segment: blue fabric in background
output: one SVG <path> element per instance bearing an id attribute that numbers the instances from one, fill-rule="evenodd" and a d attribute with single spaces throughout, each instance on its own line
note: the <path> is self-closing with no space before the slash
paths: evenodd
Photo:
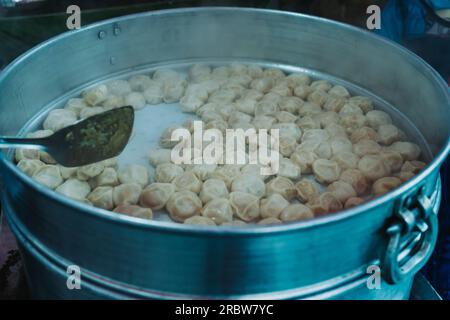
<path id="1" fill-rule="evenodd" d="M 381 25 L 381 29 L 376 30 L 377 33 L 399 43 L 405 37 L 418 37 L 424 34 L 426 30 L 425 27 L 425 11 L 419 0 L 391 0 L 387 2 L 382 14 Z"/>
<path id="2" fill-rule="evenodd" d="M 450 300 L 450 157 L 443 164 L 441 171 L 442 185 L 442 200 L 439 215 L 439 234 L 436 248 L 428 264 L 422 271 L 444 299 Z M 427 26 L 426 19 L 426 11 L 419 0 L 389 0 L 383 10 L 382 14 L 381 29 L 376 31 L 378 34 L 400 43 L 407 39 L 419 38 L 425 36 Z M 428 1 L 433 10 L 450 9 L 450 0 L 432 0 Z"/>
<path id="3" fill-rule="evenodd" d="M 426 31 L 426 10 L 422 5 L 420 0 L 389 0 L 383 10 L 381 22 L 381 28 L 375 32 L 390 39 L 397 42 L 401 42 L 405 38 L 414 38 L 423 36 Z M 450 9 L 450 0 L 432 0 L 428 1 L 433 10 Z"/>

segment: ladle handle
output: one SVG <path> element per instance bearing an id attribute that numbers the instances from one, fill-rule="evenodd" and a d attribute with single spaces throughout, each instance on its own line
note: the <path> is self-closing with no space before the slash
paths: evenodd
<path id="1" fill-rule="evenodd" d="M 6 137 L 0 137 L 0 148 L 23 148 L 30 149 L 45 150 L 46 148 L 44 145 L 47 140 L 44 138 L 26 138 Z"/>

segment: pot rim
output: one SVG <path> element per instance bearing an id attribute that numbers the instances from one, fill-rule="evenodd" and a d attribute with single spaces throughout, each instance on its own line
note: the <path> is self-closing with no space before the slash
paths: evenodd
<path id="1" fill-rule="evenodd" d="M 160 232 L 218 235 L 247 236 L 295 231 L 339 222 L 365 212 L 385 203 L 393 198 L 397 198 L 423 181 L 444 161 L 450 151 L 450 135 L 445 145 L 434 158 L 421 172 L 397 188 L 381 196 L 349 209 L 345 209 L 339 212 L 310 220 L 264 226 L 260 225 L 249 225 L 241 227 L 203 226 L 188 225 L 172 222 L 148 220 L 128 216 L 92 206 L 69 198 L 59 194 L 53 190 L 39 184 L 17 168 L 15 164 L 7 159 L 4 152 L 0 152 L 0 162 L 25 184 L 36 192 L 40 193 L 63 205 L 72 207 L 96 219 L 103 219 L 113 223 L 125 223 L 132 227 L 143 228 Z M 190 8 L 168 9 L 137 13 L 104 20 L 90 24 L 77 30 L 67 31 L 51 38 L 30 49 L 12 61 L 0 74 L 0 84 L 13 71 L 15 67 L 34 53 L 56 41 L 69 36 L 73 33 L 77 33 L 126 20 L 140 17 L 170 14 L 174 15 L 192 12 L 215 12 L 237 11 L 252 13 L 272 14 L 313 20 L 323 23 L 327 23 L 354 32 L 362 33 L 374 40 L 394 48 L 404 55 L 415 58 L 415 63 L 429 72 L 431 77 L 442 90 L 447 93 L 448 106 L 450 107 L 450 91 L 440 74 L 421 58 L 414 53 L 399 44 L 363 29 L 339 22 L 319 17 L 298 13 L 266 9 L 230 7 L 207 7 L 197 8 Z"/>

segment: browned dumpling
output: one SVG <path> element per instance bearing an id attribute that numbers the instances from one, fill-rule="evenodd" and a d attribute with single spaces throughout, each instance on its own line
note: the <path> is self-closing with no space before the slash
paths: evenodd
<path id="1" fill-rule="evenodd" d="M 144 188 L 140 196 L 139 200 L 139 204 L 143 207 L 150 208 L 153 210 L 158 210 L 163 208 L 176 189 L 174 185 L 170 183 L 160 183 L 156 182 L 158 183 L 153 183 Z"/>
<path id="2" fill-rule="evenodd" d="M 270 92 L 276 93 L 283 97 L 292 96 L 292 91 L 287 85 L 280 83 L 272 87 Z"/>
<path id="3" fill-rule="evenodd" d="M 136 183 L 140 185 L 141 187 L 145 187 L 148 183 L 149 179 L 147 169 L 143 166 L 135 164 L 133 164 L 119 170 L 118 174 L 118 178 L 119 180 L 122 184 L 131 183 Z"/>
<path id="4" fill-rule="evenodd" d="M 307 99 L 309 103 L 310 102 L 316 104 L 317 106 L 322 107 L 325 103 L 327 100 L 329 96 L 328 95 L 325 91 L 318 89 L 313 91 L 308 95 Z"/>
<path id="5" fill-rule="evenodd" d="M 343 181 L 336 181 L 328 185 L 328 186 L 326 190 L 334 195 L 341 203 L 345 203 L 349 198 L 356 197 L 356 192 L 350 183 Z"/>
<path id="6" fill-rule="evenodd" d="M 45 165 L 43 162 L 37 159 L 23 159 L 18 162 L 17 167 L 26 174 L 31 177 L 38 169 Z"/>
<path id="7" fill-rule="evenodd" d="M 92 106 L 94 106 L 100 103 L 105 100 L 108 94 L 108 88 L 106 85 L 102 84 L 89 89 L 82 93 L 83 98 L 86 103 Z"/>
<path id="8" fill-rule="evenodd" d="M 257 116 L 253 118 L 252 123 L 256 130 L 257 129 L 265 129 L 269 130 L 276 121 L 276 119 L 275 118 L 271 116 L 261 115 L 262 116 Z"/>
<path id="9" fill-rule="evenodd" d="M 242 112 L 236 111 L 232 113 L 228 119 L 228 123 L 229 125 L 233 125 L 239 123 L 250 123 L 252 120 L 252 116 L 249 115 Z M 203 116 L 202 115 L 202 120 L 205 122 L 209 122 L 206 120 L 214 120 L 212 119 L 207 119 Z"/>
<path id="10" fill-rule="evenodd" d="M 356 105 L 350 103 L 346 103 L 341 109 L 339 112 L 339 115 L 344 116 L 342 115 L 354 113 L 363 114 L 363 111 Z"/>
<path id="11" fill-rule="evenodd" d="M 347 200 L 344 205 L 345 210 L 346 209 L 354 207 L 363 203 L 364 201 L 364 199 L 359 197 L 352 197 L 348 199 Z"/>
<path id="12" fill-rule="evenodd" d="M 345 138 L 349 137 L 347 135 L 346 129 L 342 126 L 336 123 L 331 123 L 327 125 L 326 125 L 325 129 L 331 138 L 332 137 L 340 137 Z"/>
<path id="13" fill-rule="evenodd" d="M 379 110 L 374 110 L 367 112 L 366 116 L 368 124 L 373 128 L 376 129 L 383 125 L 391 124 L 392 120 L 390 116 L 386 112 Z"/>
<path id="14" fill-rule="evenodd" d="M 60 170 L 58 166 L 52 165 L 42 165 L 44 166 L 40 166 L 33 174 L 31 178 L 43 185 L 47 186 L 48 188 L 55 189 L 61 184 L 63 183 L 63 179 L 61 176 Z"/>
<path id="15" fill-rule="evenodd" d="M 137 204 L 138 201 L 142 190 L 142 186 L 136 183 L 125 183 L 127 184 L 122 184 L 115 187 L 114 186 L 113 193 L 113 200 L 116 207 L 120 204 Z"/>
<path id="16" fill-rule="evenodd" d="M 376 155 L 380 153 L 381 151 L 381 147 L 376 141 L 372 140 L 360 140 L 360 141 L 353 145 L 353 152 L 357 155 L 361 157 L 367 155 Z"/>
<path id="17" fill-rule="evenodd" d="M 254 89 L 260 92 L 265 93 L 269 92 L 272 87 L 274 83 L 274 82 L 272 79 L 265 77 L 261 78 L 259 78 L 252 80 L 252 82 L 250 84 L 250 88 L 253 89 Z"/>
<path id="18" fill-rule="evenodd" d="M 399 186 L 402 182 L 399 178 L 395 177 L 384 177 L 375 181 L 372 187 L 372 191 L 374 195 L 382 195 Z"/>
<path id="19" fill-rule="evenodd" d="M 318 142 L 327 141 L 330 137 L 327 131 L 323 129 L 309 129 L 304 131 L 302 138 L 302 142 L 309 141 L 314 141 Z"/>
<path id="20" fill-rule="evenodd" d="M 279 142 L 279 151 L 282 156 L 289 157 L 295 150 L 297 146 L 297 142 L 295 138 L 294 137 L 290 137 L 284 136 L 285 137 L 280 137 Z"/>
<path id="21" fill-rule="evenodd" d="M 312 173 L 312 166 L 314 162 L 318 159 L 318 157 L 315 153 L 311 151 L 301 150 L 297 150 L 292 154 L 290 158 L 293 163 L 297 165 L 300 169 L 301 174 L 308 174 Z"/>
<path id="22" fill-rule="evenodd" d="M 77 115 L 73 111 L 66 109 L 55 109 L 50 111 L 42 126 L 46 130 L 50 130 L 55 132 L 61 129 L 69 126 L 73 124 L 77 121 Z"/>
<path id="23" fill-rule="evenodd" d="M 336 112 L 332 111 L 328 111 L 320 113 L 319 113 L 312 116 L 315 120 L 319 122 L 321 127 L 324 128 L 331 125 L 332 124 L 338 124 L 339 120 L 339 116 Z"/>
<path id="24" fill-rule="evenodd" d="M 307 116 L 311 117 L 316 120 L 319 124 L 320 126 L 320 122 L 314 118 L 314 117 L 322 112 L 320 106 L 310 102 L 306 102 L 299 108 L 298 112 L 299 116 L 303 117 Z"/>
<path id="25" fill-rule="evenodd" d="M 107 210 L 111 210 L 114 208 L 113 193 L 113 188 L 108 186 L 103 186 L 95 188 L 87 197 L 87 201 L 88 200 L 96 207 L 102 208 Z"/>
<path id="26" fill-rule="evenodd" d="M 426 163 L 419 161 L 414 160 L 412 161 L 406 161 L 401 168 L 401 171 L 404 172 L 411 172 L 415 174 L 419 173 L 426 165 Z"/>
<path id="27" fill-rule="evenodd" d="M 374 129 L 370 127 L 364 126 L 365 127 L 358 128 L 352 131 L 350 138 L 351 142 L 355 144 L 362 140 L 371 140 L 378 141 L 379 139 L 378 133 Z"/>
<path id="28" fill-rule="evenodd" d="M 385 150 L 380 153 L 380 155 L 386 165 L 390 170 L 390 172 L 395 172 L 401 169 L 403 162 L 403 158 L 399 152 L 387 150 Z"/>
<path id="29" fill-rule="evenodd" d="M 280 176 L 295 180 L 299 178 L 301 174 L 301 170 L 299 166 L 294 163 L 294 162 L 287 158 L 282 158 L 280 159 L 279 160 L 279 165 L 278 176 Z"/>
<path id="30" fill-rule="evenodd" d="M 201 82 L 209 79 L 209 77 L 211 73 L 211 67 L 205 64 L 194 64 L 189 70 L 188 74 L 190 79 L 194 82 Z"/>
<path id="31" fill-rule="evenodd" d="M 279 111 L 275 116 L 277 120 L 281 123 L 293 123 L 297 120 L 297 116 L 289 112 L 285 111 Z"/>
<path id="32" fill-rule="evenodd" d="M 105 110 L 105 111 L 113 109 L 118 108 L 125 105 L 125 101 L 123 97 L 114 95 L 108 95 L 106 99 L 101 103 L 101 105 Z M 79 114 L 80 116 L 81 112 L 81 110 Z"/>
<path id="33" fill-rule="evenodd" d="M 343 171 L 340 177 L 340 180 L 348 183 L 351 184 L 358 196 L 363 195 L 367 193 L 369 187 L 369 183 L 366 178 L 360 170 L 356 169 L 348 169 Z"/>
<path id="34" fill-rule="evenodd" d="M 323 106 L 323 109 L 327 111 L 330 111 L 339 112 L 345 104 L 346 102 L 346 98 L 341 96 L 330 95 L 327 100 Z"/>
<path id="35" fill-rule="evenodd" d="M 401 134 L 399 128 L 394 125 L 390 124 L 386 124 L 384 125 L 380 125 L 378 128 L 378 142 L 383 145 L 389 145 L 397 141 L 401 138 Z"/>
<path id="36" fill-rule="evenodd" d="M 373 103 L 371 99 L 367 97 L 361 96 L 354 96 L 350 98 L 349 97 L 349 102 L 356 105 L 361 108 L 361 109 L 364 113 L 365 114 L 370 111 L 373 110 Z"/>
<path id="37" fill-rule="evenodd" d="M 68 100 L 64 108 L 71 111 L 78 117 L 80 114 L 81 109 L 88 107 L 88 106 L 84 100 L 80 98 L 72 98 Z"/>
<path id="38" fill-rule="evenodd" d="M 359 160 L 358 164 L 358 168 L 363 174 L 367 178 L 372 181 L 374 181 L 380 178 L 388 176 L 390 173 L 388 166 L 384 163 L 383 158 L 379 155 L 365 155 Z"/>
<path id="39" fill-rule="evenodd" d="M 76 178 L 77 174 L 78 167 L 69 167 L 59 166 L 61 175 L 63 179 Z"/>
<path id="40" fill-rule="evenodd" d="M 113 211 L 115 212 L 127 215 L 133 217 L 141 218 L 151 220 L 153 217 L 153 213 L 151 209 L 149 208 L 144 208 L 136 205 L 124 204 L 119 204 Z"/>
<path id="41" fill-rule="evenodd" d="M 77 171 L 76 176 L 78 180 L 86 181 L 97 176 L 102 173 L 105 168 L 104 164 L 100 163 L 102 162 L 99 162 L 95 163 L 79 167 L 78 167 Z"/>
<path id="42" fill-rule="evenodd" d="M 302 179 L 295 184 L 295 188 L 297 189 L 297 195 L 301 202 L 307 202 L 312 200 L 320 195 L 319 186 L 314 181 L 307 179 Z"/>
<path id="43" fill-rule="evenodd" d="M 31 149 L 19 148 L 15 150 L 15 158 L 16 162 L 19 162 L 24 159 L 30 159 L 39 160 L 40 158 L 40 151 L 35 149 Z"/>
<path id="44" fill-rule="evenodd" d="M 95 185 L 98 186 L 115 186 L 119 184 L 117 173 L 115 169 L 111 167 L 108 167 L 103 170 L 103 172 L 94 178 L 95 180 Z"/>
<path id="45" fill-rule="evenodd" d="M 202 187 L 200 194 L 200 198 L 204 204 L 216 198 L 228 198 L 229 193 L 227 188 L 223 180 L 217 179 L 212 179 L 214 178 L 206 180 L 203 184 Z"/>
<path id="46" fill-rule="evenodd" d="M 216 223 L 211 219 L 207 217 L 201 216 L 194 216 L 184 220 L 184 224 L 194 225 L 205 226 L 216 226 Z"/>
<path id="47" fill-rule="evenodd" d="M 302 135 L 301 129 L 295 124 L 293 123 L 277 123 L 273 125 L 272 126 L 271 130 L 276 129 L 280 130 L 279 131 L 279 137 L 291 137 L 295 139 L 297 141 L 299 141 Z"/>
<path id="48" fill-rule="evenodd" d="M 188 165 L 186 166 L 186 170 L 195 174 L 199 180 L 204 181 L 208 179 L 212 173 L 216 170 L 217 166 L 217 164 L 208 164 L 205 163 L 201 164 L 196 164 Z"/>
<path id="49" fill-rule="evenodd" d="M 217 198 L 210 201 L 205 205 L 201 211 L 201 215 L 205 217 L 209 218 L 215 222 L 216 224 L 220 224 L 226 222 L 231 222 L 233 219 L 233 210 L 228 199 Z"/>
<path id="50" fill-rule="evenodd" d="M 167 90 L 172 90 L 175 88 L 171 86 L 166 86 L 162 83 L 154 81 L 148 85 L 142 93 L 146 102 L 149 104 L 157 104 L 162 102 L 164 97 L 164 93 L 163 89 L 165 86 L 167 94 Z M 177 92 L 178 100 L 181 96 L 183 92 Z"/>
<path id="51" fill-rule="evenodd" d="M 367 122 L 366 116 L 361 113 L 357 112 L 352 112 L 350 113 L 346 113 L 342 115 L 341 116 L 339 124 L 346 128 L 347 130 L 351 131 L 366 126 Z"/>
<path id="52" fill-rule="evenodd" d="M 348 152 L 348 153 L 352 152 L 353 148 L 352 142 L 348 139 L 345 137 L 334 137 L 329 140 L 331 148 L 332 154 L 333 155 L 335 155 L 344 152 Z"/>
<path id="53" fill-rule="evenodd" d="M 357 168 L 358 163 L 360 158 L 355 154 L 351 152 L 347 152 L 343 151 L 345 152 L 340 152 L 334 155 L 334 156 L 330 159 L 336 162 L 342 170 L 353 168 Z"/>
<path id="54" fill-rule="evenodd" d="M 241 192 L 231 192 L 229 198 L 229 202 L 232 208 L 235 215 L 241 219 L 247 222 L 252 221 L 256 219 L 260 216 L 260 204 L 259 197 L 249 193 Z"/>
<path id="55" fill-rule="evenodd" d="M 105 107 L 95 106 L 93 107 L 89 107 L 85 108 L 80 111 L 80 119 L 85 119 L 95 115 L 100 114 L 106 111 Z"/>
<path id="56" fill-rule="evenodd" d="M 131 89 L 135 91 L 143 91 L 152 83 L 152 79 L 147 75 L 141 74 L 136 74 L 138 75 L 133 75 L 128 79 L 128 83 L 129 83 Z"/>
<path id="57" fill-rule="evenodd" d="M 308 96 L 313 90 L 309 85 L 302 84 L 295 87 L 293 92 L 295 96 L 302 99 L 306 99 Z"/>
<path id="58" fill-rule="evenodd" d="M 190 171 L 188 171 L 176 177 L 172 182 L 175 186 L 176 186 L 177 190 L 187 190 L 195 193 L 199 193 L 201 191 L 202 185 L 202 181 L 200 181 L 194 173 Z"/>
<path id="59" fill-rule="evenodd" d="M 323 141 L 319 143 L 319 144 L 314 150 L 314 151 L 319 158 L 326 159 L 330 159 L 332 155 L 332 151 L 330 142 L 328 141 Z"/>
<path id="60" fill-rule="evenodd" d="M 27 137 L 32 138 L 42 138 L 50 136 L 54 133 L 52 130 L 37 130 L 37 131 L 30 133 L 27 134 Z M 39 159 L 43 162 L 49 164 L 56 164 L 55 160 L 51 155 L 44 151 L 39 151 Z M 27 153 L 29 153 L 33 154 L 33 151 L 25 149 L 16 149 L 16 154 L 22 150 L 24 157 L 27 158 Z"/>
<path id="61" fill-rule="evenodd" d="M 405 182 L 409 180 L 415 176 L 415 173 L 410 171 L 401 171 L 393 175 L 395 176 L 401 180 L 403 182 Z"/>
<path id="62" fill-rule="evenodd" d="M 346 88 L 340 85 L 334 85 L 328 92 L 328 93 L 333 95 L 342 97 L 346 98 L 350 97 L 350 94 Z"/>
<path id="63" fill-rule="evenodd" d="M 132 91 L 130 85 L 127 80 L 119 79 L 115 79 L 117 80 L 112 80 L 106 83 L 107 89 L 107 93 L 115 95 L 122 96 Z"/>
<path id="64" fill-rule="evenodd" d="M 341 172 L 341 170 L 336 161 L 324 159 L 319 159 L 314 162 L 312 167 L 314 175 L 317 181 L 327 184 L 338 180 Z"/>
<path id="65" fill-rule="evenodd" d="M 307 203 L 307 206 L 313 211 L 314 215 L 318 216 L 336 212 L 343 208 L 342 204 L 332 193 L 328 192 L 324 192 Z"/>
<path id="66" fill-rule="evenodd" d="M 244 174 L 239 176 L 234 179 L 231 185 L 231 191 L 235 192 L 238 191 L 252 194 L 260 198 L 264 196 L 265 192 L 265 185 L 263 180 L 258 176 L 250 174 Z"/>
<path id="67" fill-rule="evenodd" d="M 80 181 L 76 179 L 69 179 L 57 187 L 55 191 L 68 197 L 77 200 L 81 200 L 85 199 L 88 194 L 90 193 L 91 189 L 88 183 L 83 181 Z"/>
<path id="68" fill-rule="evenodd" d="M 399 152 L 400 153 L 404 160 L 417 160 L 419 157 L 421 153 L 419 146 L 411 142 L 397 141 L 388 147 L 388 150 L 393 151 Z"/>
<path id="69" fill-rule="evenodd" d="M 227 187 L 227 188 L 231 188 L 231 185 L 233 181 L 236 177 L 240 176 L 241 172 L 240 171 L 240 166 L 236 165 L 225 165 L 218 168 L 212 173 L 210 174 L 210 178 L 218 179 L 224 181 L 224 182 Z"/>
<path id="70" fill-rule="evenodd" d="M 208 93 L 206 88 L 198 88 L 197 86 L 189 85 L 186 89 L 184 95 L 180 100 L 180 105 L 183 112 L 191 113 L 195 113 L 206 101 Z"/>
<path id="71" fill-rule="evenodd" d="M 196 194 L 190 191 L 184 190 L 177 192 L 173 193 L 167 203 L 166 208 L 169 213 L 170 217 L 174 220 L 178 222 L 184 222 L 188 218 L 200 214 L 202 207 L 201 201 Z"/>
<path id="72" fill-rule="evenodd" d="M 306 205 L 300 204 L 290 204 L 281 212 L 280 217 L 280 219 L 285 222 L 297 221 L 302 220 L 308 220 L 314 218 L 314 214 L 312 210 L 308 207 Z"/>
<path id="73" fill-rule="evenodd" d="M 310 116 L 302 116 L 304 117 L 299 117 L 297 121 L 296 122 L 297 126 L 303 131 L 305 131 L 309 129 L 320 129 L 320 122 L 314 118 Z"/>
<path id="74" fill-rule="evenodd" d="M 264 97 L 264 93 L 261 92 L 257 90 L 253 89 L 250 88 L 243 93 L 242 97 L 249 99 L 255 100 L 259 101 L 260 100 Z"/>
<path id="75" fill-rule="evenodd" d="M 278 104 L 281 111 L 289 112 L 290 113 L 294 115 L 298 113 L 299 108 L 304 104 L 303 100 L 297 97 L 292 96 L 290 97 L 284 97 L 280 100 Z"/>
<path id="76" fill-rule="evenodd" d="M 263 77 L 267 77 L 274 80 L 274 81 L 278 81 L 285 78 L 285 75 L 282 70 L 275 68 L 266 68 L 263 72 Z"/>
<path id="77" fill-rule="evenodd" d="M 294 198 L 297 194 L 297 191 L 294 184 L 290 179 L 283 177 L 276 177 L 268 182 L 266 185 L 266 192 L 267 196 L 270 196 L 271 194 L 278 193 L 282 195 L 284 199 L 290 200 Z"/>
<path id="78" fill-rule="evenodd" d="M 156 182 L 165 183 L 169 183 L 173 181 L 176 177 L 181 176 L 184 172 L 183 168 L 181 166 L 173 164 L 174 163 L 163 163 L 159 165 L 158 165 L 155 170 L 155 180 Z"/>
<path id="79" fill-rule="evenodd" d="M 264 218 L 279 218 L 279 217 L 281 213 L 290 203 L 278 193 L 274 193 L 272 194 L 266 198 L 262 199 L 260 203 L 261 204 L 260 209 L 261 217 Z"/>

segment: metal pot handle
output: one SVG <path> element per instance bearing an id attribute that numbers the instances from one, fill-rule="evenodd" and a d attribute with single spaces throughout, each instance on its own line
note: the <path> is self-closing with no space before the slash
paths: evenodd
<path id="1" fill-rule="evenodd" d="M 388 238 L 388 242 L 385 254 L 382 263 L 382 272 L 385 279 L 389 284 L 394 284 L 399 282 L 409 275 L 417 273 L 425 264 L 431 255 L 436 243 L 438 228 L 438 223 L 437 214 L 441 192 L 440 177 L 437 182 L 437 187 L 431 197 L 425 195 L 425 186 L 420 187 L 417 195 L 409 195 L 404 198 L 396 212 L 396 220 L 390 224 L 386 230 Z"/>

